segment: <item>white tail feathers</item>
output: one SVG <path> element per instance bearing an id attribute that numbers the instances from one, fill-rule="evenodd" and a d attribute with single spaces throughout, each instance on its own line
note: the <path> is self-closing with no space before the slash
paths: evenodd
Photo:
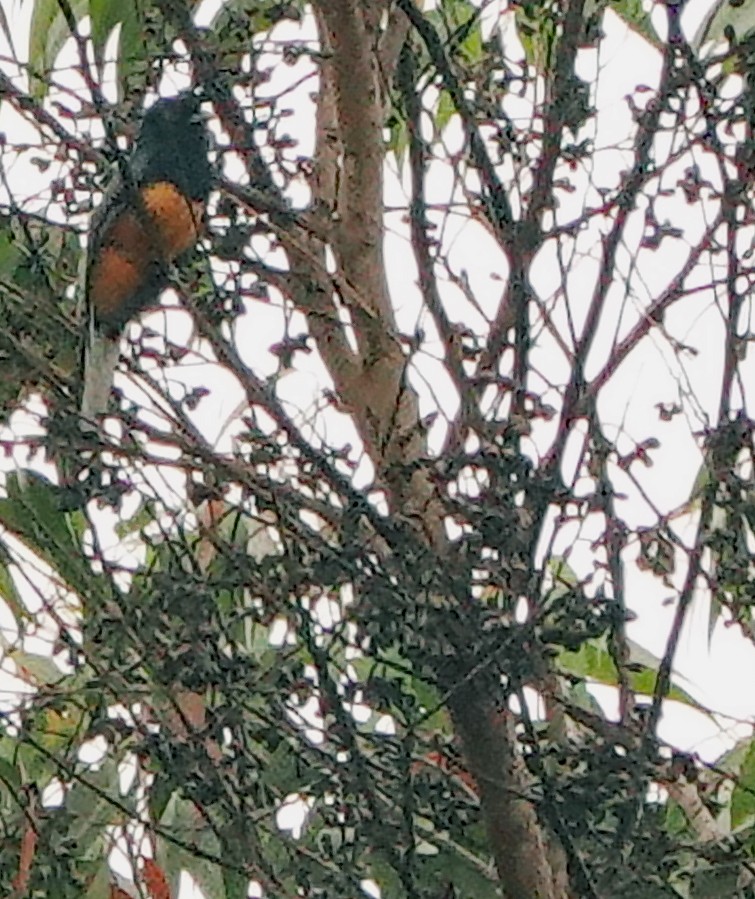
<path id="1" fill-rule="evenodd" d="M 81 406 L 81 427 L 85 432 L 96 429 L 98 419 L 107 409 L 115 369 L 119 359 L 120 350 L 118 337 L 107 337 L 97 331 L 91 324 L 84 356 L 84 379 Z"/>

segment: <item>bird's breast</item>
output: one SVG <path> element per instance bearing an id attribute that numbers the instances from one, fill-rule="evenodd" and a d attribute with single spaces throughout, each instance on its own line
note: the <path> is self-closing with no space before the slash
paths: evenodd
<path id="1" fill-rule="evenodd" d="M 99 323 L 118 327 L 141 307 L 154 301 L 165 279 L 165 267 L 193 246 L 199 238 L 203 220 L 203 203 L 187 199 L 176 186 L 168 182 L 159 182 L 142 188 L 137 196 L 107 223 L 94 248 L 88 276 L 88 298 Z"/>

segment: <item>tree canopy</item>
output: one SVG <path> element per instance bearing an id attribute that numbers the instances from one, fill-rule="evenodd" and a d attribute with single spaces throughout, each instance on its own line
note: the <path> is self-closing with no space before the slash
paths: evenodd
<path id="1" fill-rule="evenodd" d="M 675 667 L 694 610 L 709 635 L 734 630 L 744 654 L 753 642 L 752 244 L 755 2 L 717 2 L 695 23 L 678 0 L 645 9 L 640 0 L 192 0 L 37 0 L 2 11 L 0 203 L 0 440 L 5 451 L 0 507 L 0 893 L 13 897 L 180 899 L 190 878 L 207 899 L 380 896 L 384 899 L 699 899 L 755 896 L 755 748 L 748 720 L 714 760 L 689 751 L 664 728 L 663 714 L 679 704 L 724 727 Z M 108 416 L 94 432 L 80 426 L 85 251 L 91 214 L 127 154 L 145 105 L 192 85 L 207 106 L 214 181 L 205 235 L 173 270 L 160 304 L 126 327 Z"/>

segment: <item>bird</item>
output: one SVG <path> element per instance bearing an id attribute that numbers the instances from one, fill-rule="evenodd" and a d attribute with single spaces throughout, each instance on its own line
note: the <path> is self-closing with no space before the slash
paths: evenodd
<path id="1" fill-rule="evenodd" d="M 106 411 L 119 351 L 119 342 L 127 324 L 146 308 L 156 304 L 161 292 L 169 284 L 169 267 L 198 243 L 204 229 L 205 211 L 213 180 L 209 156 L 209 135 L 196 93 L 185 91 L 175 96 L 159 98 L 145 113 L 130 155 L 120 163 L 99 207 L 93 213 L 89 230 L 84 291 L 86 330 L 83 351 L 83 384 L 80 407 L 81 428 L 91 431 L 98 417 Z"/>

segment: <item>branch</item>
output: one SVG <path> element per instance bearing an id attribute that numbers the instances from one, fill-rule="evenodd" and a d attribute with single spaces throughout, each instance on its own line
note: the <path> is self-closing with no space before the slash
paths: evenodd
<path id="1" fill-rule="evenodd" d="M 103 155 L 97 151 L 86 141 L 69 132 L 52 114 L 39 105 L 26 93 L 15 86 L 10 78 L 4 73 L 0 71 L 0 97 L 8 101 L 23 117 L 32 117 L 40 129 L 50 132 L 66 149 L 76 151 L 82 160 L 100 165 L 104 162 Z"/>
<path id="2" fill-rule="evenodd" d="M 573 421 L 581 414 L 585 397 L 584 366 L 598 329 L 598 325 L 609 290 L 613 283 L 617 252 L 630 214 L 633 210 L 647 171 L 651 164 L 651 155 L 654 139 L 658 130 L 661 116 L 674 89 L 673 68 L 673 49 L 666 50 L 658 95 L 643 117 L 637 140 L 634 163 L 630 172 L 626 178 L 624 188 L 618 200 L 616 217 L 610 232 L 603 238 L 599 273 L 580 339 L 575 349 L 571 378 L 567 386 L 556 440 L 546 455 L 542 468 L 545 475 L 553 474 L 557 470 Z"/>
<path id="3" fill-rule="evenodd" d="M 409 30 L 409 22 L 404 14 L 392 5 L 384 31 L 380 38 L 378 49 L 378 64 L 384 88 L 387 92 L 392 80 L 402 47 L 406 40 Z"/>
<path id="4" fill-rule="evenodd" d="M 337 125 L 336 143 L 321 156 L 323 185 L 335 202 L 331 238 L 341 280 L 361 301 L 356 307 L 348 294 L 342 293 L 351 314 L 361 361 L 361 372 L 350 382 L 342 377 L 339 386 L 342 401 L 353 413 L 364 444 L 390 497 L 391 507 L 406 518 L 415 517 L 436 548 L 445 543 L 441 508 L 426 515 L 435 491 L 425 473 L 418 471 L 407 480 L 407 466 L 415 464 L 424 456 L 424 434 L 419 425 L 418 398 L 405 379 L 408 360 L 396 331 L 395 318 L 387 285 L 383 252 L 384 229 L 382 188 L 384 159 L 383 108 L 380 95 L 375 42 L 362 5 L 354 0 L 317 0 L 316 7 L 323 46 L 329 55 L 323 60 L 324 85 L 330 88 L 330 95 L 321 94 L 320 102 L 328 105 L 320 112 L 319 123 L 325 130 Z M 323 166 L 336 164 L 336 146 L 341 153 L 337 184 Z"/>
<path id="5" fill-rule="evenodd" d="M 570 104 L 569 92 L 574 88 L 569 76 L 573 74 L 579 39 L 582 33 L 584 0 L 571 0 L 563 18 L 563 33 L 557 45 L 552 83 L 552 94 L 544 112 L 543 123 L 542 151 L 535 167 L 533 185 L 527 219 L 533 226 L 540 227 L 539 219 L 552 196 L 554 171 L 560 154 L 562 136 L 565 125 L 565 112 Z"/>
<path id="6" fill-rule="evenodd" d="M 458 335 L 446 312 L 440 294 L 434 268 L 434 260 L 431 250 L 432 244 L 428 234 L 429 223 L 425 190 L 427 151 L 421 135 L 421 121 L 422 106 L 416 78 L 416 59 L 408 45 L 404 48 L 398 69 L 398 82 L 406 112 L 408 123 L 412 192 L 410 215 L 411 242 L 419 273 L 419 284 L 423 300 L 433 319 L 444 344 L 447 366 L 463 404 L 469 397 L 466 374 L 463 367 Z M 462 416 L 468 418 L 468 413 Z"/>
<path id="7" fill-rule="evenodd" d="M 673 280 L 658 298 L 649 307 L 642 318 L 614 348 L 607 363 L 585 388 L 585 398 L 593 399 L 615 373 L 622 363 L 654 326 L 661 322 L 667 309 L 688 294 L 684 289 L 684 283 L 696 268 L 703 254 L 711 249 L 715 233 L 721 225 L 722 217 L 720 213 L 708 227 Z"/>
<path id="8" fill-rule="evenodd" d="M 558 887 L 549 858 L 548 845 L 531 797 L 531 781 L 522 759 L 514 751 L 517 741 L 509 714 L 501 715 L 476 693 L 473 681 L 460 686 L 449 699 L 453 720 L 461 735 L 470 772 L 480 787 L 482 804 L 498 872 L 507 899 L 568 899 L 568 894 Z"/>
<path id="9" fill-rule="evenodd" d="M 362 287 L 372 306 L 386 321 L 392 323 L 393 313 L 384 278 L 382 197 L 384 152 L 382 134 L 382 112 L 376 68 L 361 6 L 356 0 L 321 0 L 317 4 L 319 19 L 325 29 L 322 38 L 331 55 L 323 64 L 326 85 L 331 85 L 332 94 L 325 102 L 333 102 L 342 157 L 336 212 L 338 224 L 333 233 L 334 247 L 344 273 L 351 282 Z M 364 350 L 369 358 L 382 351 L 381 342 L 372 322 L 366 324 L 366 333 L 357 335 L 365 342 Z"/>

